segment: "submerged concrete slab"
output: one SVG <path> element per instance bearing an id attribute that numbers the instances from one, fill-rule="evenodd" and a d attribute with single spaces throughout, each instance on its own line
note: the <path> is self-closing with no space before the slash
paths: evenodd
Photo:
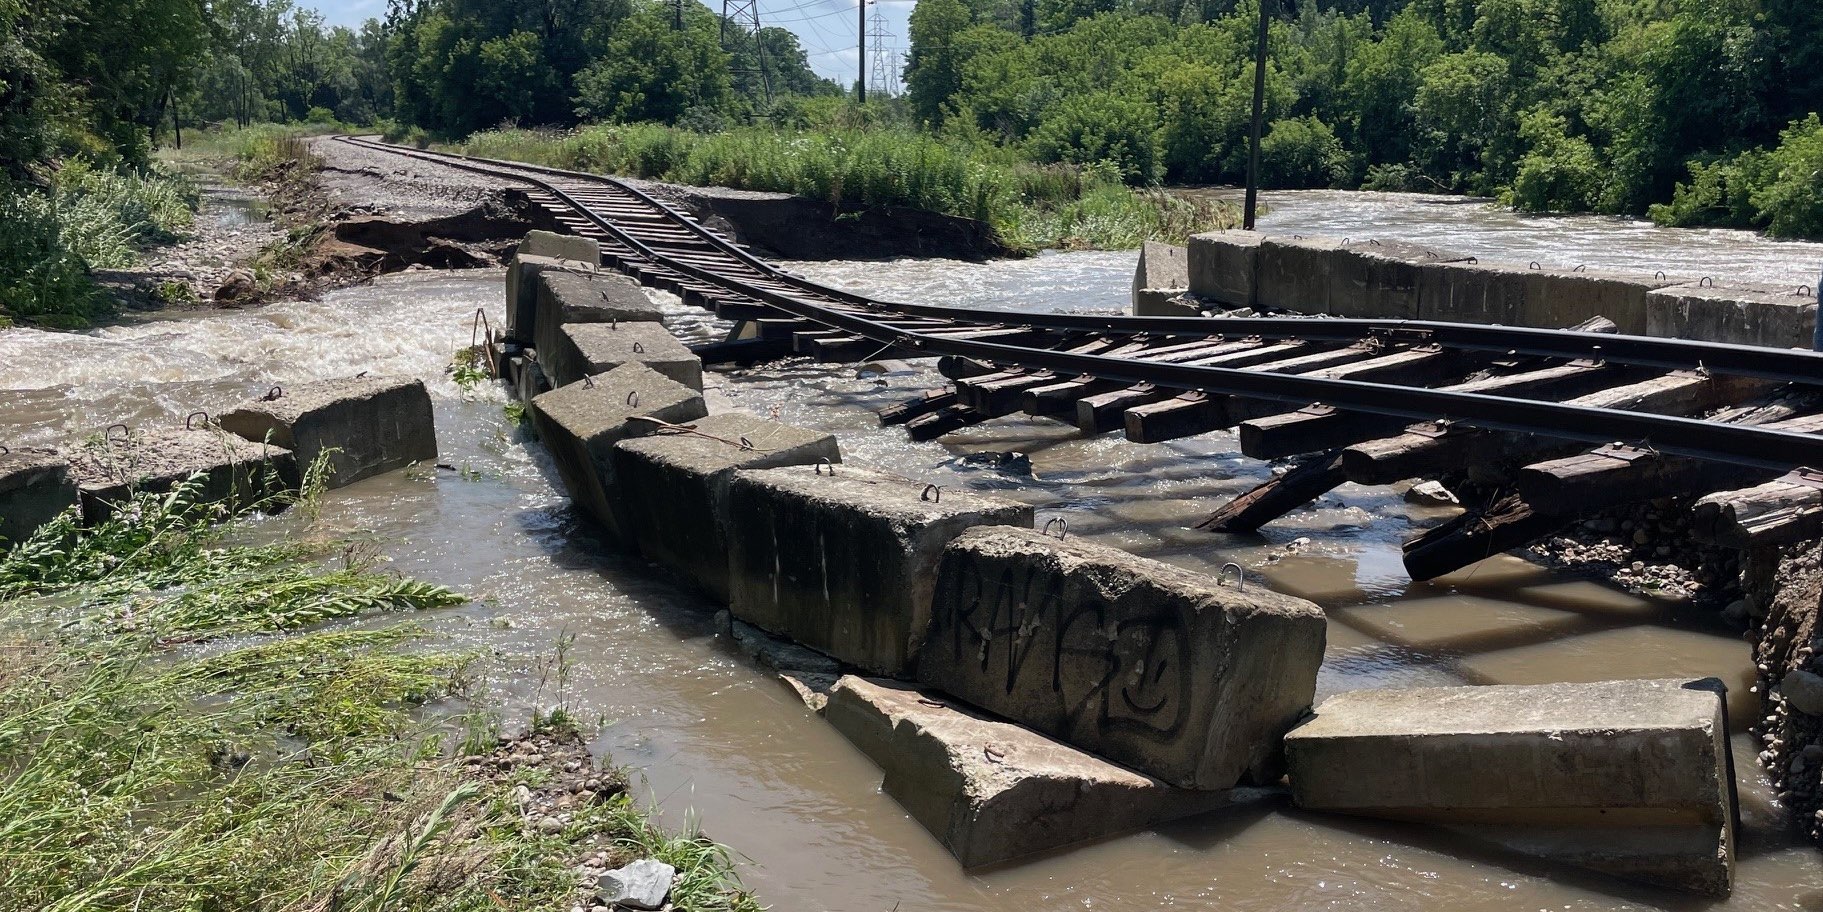
<path id="1" fill-rule="evenodd" d="M 615 444 L 626 438 L 649 434 L 658 426 L 632 419 L 645 416 L 671 423 L 689 422 L 707 415 L 701 394 L 639 364 L 629 364 L 600 375 L 535 396 L 530 407 L 534 428 L 556 464 L 565 488 L 579 508 L 621 539 L 627 538 L 615 480 L 613 458 Z"/>
<path id="2" fill-rule="evenodd" d="M 115 505 L 130 498 L 135 491 L 163 493 L 195 477 L 199 484 L 195 501 L 200 504 L 226 504 L 233 508 L 253 506 L 283 491 L 298 472 L 291 452 L 273 444 L 251 442 L 212 425 L 190 430 L 138 430 L 93 441 L 68 453 L 71 475 L 77 483 L 85 522 L 98 522 L 111 514 Z"/>
<path id="3" fill-rule="evenodd" d="M 1514 850 L 1611 874 L 1711 895 L 1727 894 L 1732 881 L 1734 801 L 1720 686 L 1714 681 L 1656 680 L 1520 686 L 1455 687 L 1359 691 L 1333 696 L 1285 739 L 1294 798 L 1301 807 L 1444 825 Z"/>
<path id="4" fill-rule="evenodd" d="M 774 674 L 777 680 L 812 711 L 820 713 L 827 707 L 829 693 L 842 673 L 842 664 L 828 656 L 788 640 L 773 636 L 751 625 L 733 619 L 730 611 L 723 610 L 716 613 L 717 632 L 728 637 L 739 651 L 756 664 Z"/>
<path id="5" fill-rule="evenodd" d="M 221 427 L 252 442 L 268 441 L 293 453 L 301 471 L 321 457 L 326 458 L 332 471 L 326 480 L 329 488 L 339 488 L 362 479 L 434 459 L 438 453 L 431 399 L 422 381 L 409 378 L 359 377 L 273 387 L 266 396 L 245 402 L 219 417 Z"/>
<path id="6" fill-rule="evenodd" d="M 1817 298 L 1789 286 L 1754 283 L 1697 283 L 1668 287 L 1650 292 L 1646 297 L 1647 333 L 1654 336 L 1783 348 L 1811 348 L 1817 312 Z"/>
<path id="7" fill-rule="evenodd" d="M 617 444 L 613 459 L 630 538 L 636 540 L 641 554 L 693 583 L 722 604 L 730 599 L 726 525 L 728 486 L 735 471 L 842 461 L 836 437 L 741 413 L 724 413 L 691 421 L 692 433 L 662 432 Z"/>
<path id="8" fill-rule="evenodd" d="M 588 323 L 564 325 L 555 333 L 556 339 L 551 348 L 539 350 L 538 355 L 553 386 L 565 386 L 586 376 L 604 373 L 629 362 L 643 365 L 699 392 L 702 386 L 701 360 L 658 323 L 640 322 L 636 323 Z"/>
<path id="9" fill-rule="evenodd" d="M 1330 296 L 1335 284 L 1335 269 L 1344 246 L 1343 239 L 1290 236 L 1270 236 L 1263 239 L 1258 247 L 1257 290 L 1256 307 L 1286 309 L 1306 314 L 1329 314 Z"/>
<path id="10" fill-rule="evenodd" d="M 1188 242 L 1187 261 L 1188 281 L 1191 292 L 1201 298 L 1235 307 L 1254 307 L 1257 303 L 1257 283 L 1260 245 L 1265 236 L 1256 231 L 1226 230 L 1190 236 Z"/>
<path id="11" fill-rule="evenodd" d="M 1007 524 L 1030 526 L 1034 512 L 1030 506 L 973 491 L 940 491 L 908 479 L 851 466 L 820 466 L 737 471 L 729 485 L 727 521 L 730 605 L 735 617 L 819 650 L 861 669 L 888 675 L 906 676 L 929 625 L 932 588 L 939 558 L 948 541 L 972 526 Z"/>
<path id="12" fill-rule="evenodd" d="M 938 570 L 930 632 L 918 661 L 918 680 L 1025 725 L 1184 788 L 1228 789 L 1247 779 L 1260 784 L 1276 781 L 1281 770 L 1280 739 L 1310 707 L 1324 650 L 1326 621 L 1317 605 L 1258 586 L 1218 585 L 1216 579 L 1095 543 L 1059 539 L 1028 529 L 986 528 L 965 531 L 947 546 Z"/>
<path id="13" fill-rule="evenodd" d="M 1467 260 L 1466 256 L 1407 242 L 1374 240 L 1348 243 L 1332 257 L 1328 313 L 1336 317 L 1382 319 L 1417 319 L 1420 313 L 1420 294 L 1422 270 L 1428 266 Z"/>
<path id="14" fill-rule="evenodd" d="M 561 328 L 568 324 L 591 323 L 656 323 L 662 320 L 662 309 L 647 297 L 637 283 L 618 273 L 599 273 L 592 275 L 550 269 L 538 275 L 536 311 L 532 344 L 538 351 L 552 351 L 559 345 Z"/>
<path id="15" fill-rule="evenodd" d="M 36 530 L 79 502 L 78 488 L 71 474 L 68 460 L 51 450 L 19 448 L 0 453 L 0 545 L 22 541 L 30 537 Z"/>
<path id="16" fill-rule="evenodd" d="M 1010 722 L 995 719 L 936 694 L 898 683 L 844 676 L 831 691 L 824 717 L 883 769 L 883 788 L 966 867 L 972 868 L 1136 830 L 1232 804 L 1238 796 L 1228 792 L 1193 792 L 1180 790 Z"/>
<path id="17" fill-rule="evenodd" d="M 532 230 L 517 245 L 516 253 L 521 256 L 538 256 L 578 262 L 593 266 L 600 264 L 600 242 L 590 238 L 541 230 Z"/>

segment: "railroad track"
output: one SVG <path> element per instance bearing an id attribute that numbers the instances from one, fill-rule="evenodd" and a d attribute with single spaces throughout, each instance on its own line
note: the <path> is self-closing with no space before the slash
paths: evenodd
<path id="1" fill-rule="evenodd" d="M 737 338 L 700 347 L 706 361 L 753 361 L 797 354 L 838 362 L 888 357 L 936 357 L 951 385 L 881 412 L 882 424 L 901 424 L 922 440 L 1014 412 L 1063 419 L 1091 433 L 1121 430 L 1135 442 L 1155 442 L 1237 427 L 1244 454 L 1261 459 L 1303 457 L 1294 469 L 1225 506 L 1200 527 L 1249 532 L 1346 481 L 1376 484 L 1464 471 L 1514 492 L 1491 507 L 1428 532 L 1407 546 L 1407 565 L 1415 578 L 1428 578 L 1555 531 L 1580 513 L 1658 497 L 1708 495 L 1697 503 L 1698 519 L 1711 539 L 1742 548 L 1804 540 L 1823 532 L 1823 460 L 1823 354 L 1684 340 L 1615 335 L 1611 325 L 1546 330 L 1418 321 L 1297 318 L 1154 318 L 1024 313 L 883 301 L 817 283 L 776 267 L 629 183 L 604 176 L 393 146 L 352 136 L 342 142 L 525 184 L 529 198 L 569 231 L 598 240 L 605 265 L 737 322 Z"/>

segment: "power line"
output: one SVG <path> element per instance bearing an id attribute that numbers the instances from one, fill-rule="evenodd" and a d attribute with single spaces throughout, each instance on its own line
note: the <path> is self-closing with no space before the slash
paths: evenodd
<path id="1" fill-rule="evenodd" d="M 869 62 L 871 76 L 869 90 L 880 96 L 890 97 L 898 93 L 898 68 L 893 64 L 892 50 L 887 43 L 897 37 L 888 31 L 883 5 L 876 1 L 868 37 L 872 42 L 872 56 Z"/>
<path id="2" fill-rule="evenodd" d="M 769 73 L 766 64 L 766 51 L 761 32 L 759 0 L 723 0 L 720 43 L 725 52 L 738 60 L 740 47 L 751 43 L 755 60 L 752 67 L 742 66 L 735 71 L 743 75 L 753 75 L 756 68 L 763 93 L 764 106 L 757 105 L 761 110 L 770 111 L 774 102 Z M 731 25 L 735 35 L 731 45 L 730 39 Z"/>

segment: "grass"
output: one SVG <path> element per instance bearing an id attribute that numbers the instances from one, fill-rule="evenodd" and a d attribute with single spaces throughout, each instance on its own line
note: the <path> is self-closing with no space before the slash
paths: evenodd
<path id="1" fill-rule="evenodd" d="M 1026 254 L 1043 248 L 1131 248 L 1150 238 L 1180 242 L 1189 234 L 1233 224 L 1230 207 L 1129 188 L 1102 168 L 1037 164 L 1017 158 L 1006 150 L 941 139 L 911 130 L 884 128 L 795 131 L 752 126 L 708 135 L 654 124 L 590 126 L 570 131 L 503 129 L 475 134 L 454 148 L 472 155 L 697 185 L 792 193 L 828 202 L 840 211 L 903 206 L 985 222 L 1008 249 Z"/>
<path id="2" fill-rule="evenodd" d="M 381 621 L 459 604 L 464 596 L 443 587 L 376 571 L 371 551 L 298 535 L 255 546 L 249 519 L 197 503 L 194 482 L 168 495 L 140 494 L 106 521 L 86 528 L 67 515 L 0 557 L 0 882 L 0 910 L 132 909 L 455 910 L 568 908 L 581 898 L 575 865 L 585 848 L 614 846 L 617 858 L 660 857 L 681 869 L 674 897 L 678 909 L 759 912 L 735 879 L 728 851 L 694 833 L 668 834 L 653 825 L 621 786 L 575 814 L 559 834 L 526 826 L 509 781 L 472 754 L 503 751 L 468 654 L 439 649 L 422 625 Z M 539 736 L 583 749 L 560 704 Z"/>

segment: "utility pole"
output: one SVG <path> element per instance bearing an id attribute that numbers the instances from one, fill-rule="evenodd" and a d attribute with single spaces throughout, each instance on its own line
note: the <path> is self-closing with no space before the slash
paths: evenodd
<path id="1" fill-rule="evenodd" d="M 1259 0 L 1259 18 L 1255 54 L 1255 65 L 1249 154 L 1244 204 L 1243 227 L 1246 231 L 1255 229 L 1260 172 L 1261 147 L 1263 123 L 1264 86 L 1266 71 L 1269 18 L 1268 11 L 1269 0 Z"/>
<path id="2" fill-rule="evenodd" d="M 858 52 L 857 56 L 858 66 L 858 75 L 856 83 L 856 94 L 857 102 L 864 104 L 866 100 L 867 62 L 866 39 L 867 28 L 866 5 L 867 0 L 857 0 L 858 18 Z"/>
<path id="3" fill-rule="evenodd" d="M 1028 42 L 1035 36 L 1036 0 L 1022 0 L 1020 15 L 1020 26 L 1023 39 Z"/>
<path id="4" fill-rule="evenodd" d="M 682 31 L 684 27 L 683 6 L 685 0 L 673 0 L 674 10 L 674 21 L 673 26 L 675 31 Z"/>

